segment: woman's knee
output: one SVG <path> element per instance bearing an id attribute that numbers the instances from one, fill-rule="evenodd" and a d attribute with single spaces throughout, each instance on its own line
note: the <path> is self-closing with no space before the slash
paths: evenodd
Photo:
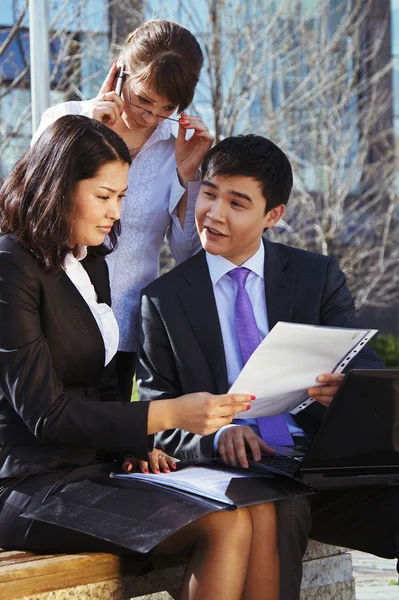
<path id="1" fill-rule="evenodd" d="M 222 511 L 211 513 L 201 519 L 201 529 L 205 535 L 213 537 L 222 536 L 226 541 L 228 538 L 231 540 L 244 542 L 247 541 L 251 543 L 253 532 L 253 522 L 248 508 L 240 508 L 232 511 Z"/>
<path id="2" fill-rule="evenodd" d="M 277 521 L 275 502 L 266 502 L 264 503 L 256 504 L 249 507 L 249 512 L 252 519 L 253 523 L 263 523 L 275 526 Z M 253 529 L 256 529 L 255 524 Z"/>

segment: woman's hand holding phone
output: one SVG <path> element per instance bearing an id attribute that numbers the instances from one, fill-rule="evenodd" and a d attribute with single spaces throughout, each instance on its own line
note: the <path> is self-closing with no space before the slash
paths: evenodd
<path id="1" fill-rule="evenodd" d="M 117 75 L 121 70 L 122 66 L 118 67 L 114 62 L 101 87 L 97 97 L 91 100 L 91 106 L 89 114 L 90 117 L 97 120 L 110 127 L 112 127 L 121 116 L 123 112 L 123 101 L 120 96 L 112 89 L 116 78 L 117 78 L 117 84 L 120 80 Z"/>

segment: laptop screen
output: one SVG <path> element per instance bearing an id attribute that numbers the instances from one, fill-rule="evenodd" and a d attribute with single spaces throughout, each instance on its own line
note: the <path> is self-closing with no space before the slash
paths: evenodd
<path id="1" fill-rule="evenodd" d="M 301 466 L 301 471 L 308 469 L 360 468 L 365 470 L 369 468 L 376 472 L 384 472 L 384 467 L 388 472 L 395 466 L 399 472 L 399 370 L 353 370 L 349 372 L 334 398 Z"/>

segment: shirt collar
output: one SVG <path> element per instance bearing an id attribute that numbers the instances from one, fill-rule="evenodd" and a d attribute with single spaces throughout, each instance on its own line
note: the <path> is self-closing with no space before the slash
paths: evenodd
<path id="1" fill-rule="evenodd" d="M 222 277 L 231 270 L 238 267 L 236 265 L 221 255 L 212 255 L 206 252 L 206 258 L 212 283 L 214 287 Z M 250 257 L 247 261 L 239 266 L 247 268 L 263 279 L 264 279 L 264 266 L 265 250 L 264 245 L 261 241 L 259 248 L 255 254 Z"/>
<path id="2" fill-rule="evenodd" d="M 82 261 L 87 255 L 87 247 L 85 246 L 78 246 L 77 256 L 72 252 L 69 252 L 66 256 L 64 262 L 65 265 L 69 263 L 70 264 L 76 263 Z"/>
<path id="3" fill-rule="evenodd" d="M 165 119 L 159 123 L 151 136 L 147 142 L 148 146 L 159 141 L 168 139 L 172 136 L 177 138 L 178 132 L 179 124 L 173 121 Z"/>

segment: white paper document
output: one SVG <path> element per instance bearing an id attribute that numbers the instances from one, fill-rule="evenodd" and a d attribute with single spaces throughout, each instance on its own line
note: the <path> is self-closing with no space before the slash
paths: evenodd
<path id="1" fill-rule="evenodd" d="M 181 490 L 233 505 L 234 503 L 225 493 L 229 485 L 232 478 L 241 478 L 262 477 L 262 475 L 257 473 L 240 471 L 233 468 L 213 469 L 205 467 L 193 466 L 171 473 L 149 474 L 136 473 L 130 474 L 118 474 L 113 476 L 119 478 L 135 479 Z"/>
<path id="2" fill-rule="evenodd" d="M 340 372 L 348 365 L 350 361 L 367 343 L 377 332 L 377 330 L 353 329 L 306 325 L 282 322 L 278 322 L 258 347 L 247 362 L 228 392 L 235 393 L 248 393 L 256 396 L 249 410 L 235 415 L 235 418 L 253 418 L 261 416 L 271 416 L 295 410 L 306 398 L 308 388 L 321 384 L 315 380 L 317 376 L 324 373 Z"/>

